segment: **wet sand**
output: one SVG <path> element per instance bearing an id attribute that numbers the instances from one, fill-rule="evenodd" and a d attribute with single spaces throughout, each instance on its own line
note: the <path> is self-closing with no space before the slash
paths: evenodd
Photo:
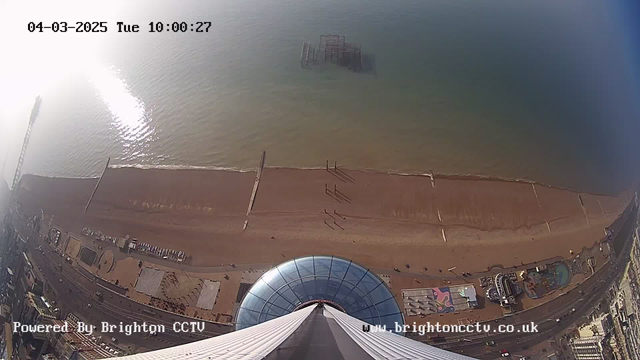
<path id="1" fill-rule="evenodd" d="M 435 189 L 428 176 L 404 176 L 370 172 L 343 170 L 338 171 L 265 168 L 247 229 L 242 231 L 256 172 L 241 172 L 206 170 L 172 170 L 122 168 L 108 169 L 87 213 L 82 213 L 97 179 L 65 179 L 24 175 L 19 192 L 19 199 L 26 213 L 31 215 L 41 207 L 47 215 L 54 215 L 54 222 L 75 233 L 87 226 L 117 236 L 130 235 L 151 244 L 184 251 L 193 256 L 192 266 L 211 266 L 226 264 L 278 263 L 288 258 L 313 254 L 330 254 L 349 258 L 371 267 L 402 268 L 407 262 L 415 269 L 429 268 L 428 273 L 437 274 L 439 269 L 457 266 L 460 271 L 481 271 L 492 265 L 511 266 L 559 256 L 569 256 L 569 251 L 589 247 L 604 236 L 604 228 L 612 223 L 630 200 L 631 190 L 615 196 L 587 194 L 535 184 L 535 191 L 531 183 L 474 178 L 435 177 Z"/>

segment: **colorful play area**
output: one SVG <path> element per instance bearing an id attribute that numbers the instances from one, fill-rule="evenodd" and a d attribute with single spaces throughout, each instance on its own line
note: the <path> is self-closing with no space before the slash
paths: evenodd
<path id="1" fill-rule="evenodd" d="M 477 297 L 475 287 L 471 284 L 462 284 L 460 285 L 454 285 L 443 287 L 409 289 L 402 289 L 403 302 L 404 306 L 404 313 L 409 316 L 416 315 L 425 315 L 436 314 L 453 313 L 457 311 L 469 310 L 478 306 Z"/>
<path id="2" fill-rule="evenodd" d="M 540 298 L 552 291 L 563 287 L 569 284 L 571 280 L 571 273 L 568 266 L 563 262 L 557 262 L 547 266 L 546 270 L 540 271 L 531 271 L 527 273 L 524 279 L 524 290 L 528 297 L 535 299 Z"/>

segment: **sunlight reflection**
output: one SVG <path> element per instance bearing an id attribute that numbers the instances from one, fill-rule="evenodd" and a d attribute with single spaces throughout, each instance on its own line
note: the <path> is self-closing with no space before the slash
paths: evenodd
<path id="1" fill-rule="evenodd" d="M 89 80 L 97 90 L 99 95 L 105 103 L 113 118 L 113 124 L 118 131 L 123 140 L 129 145 L 135 145 L 136 142 L 143 142 L 153 133 L 153 129 L 148 125 L 149 119 L 146 112 L 145 105 L 141 100 L 132 95 L 126 82 L 120 78 L 118 70 L 112 67 L 107 68 L 103 67 L 95 66 L 88 69 Z"/>

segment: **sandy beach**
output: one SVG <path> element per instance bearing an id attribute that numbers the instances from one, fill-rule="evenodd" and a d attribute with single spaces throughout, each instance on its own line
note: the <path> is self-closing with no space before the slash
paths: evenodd
<path id="1" fill-rule="evenodd" d="M 229 264 L 278 263 L 289 258 L 313 254 L 330 254 L 352 259 L 366 266 L 402 269 L 408 263 L 415 271 L 428 267 L 427 273 L 437 274 L 440 270 L 456 265 L 460 271 L 482 271 L 493 265 L 511 266 L 561 256 L 591 245 L 603 237 L 605 228 L 615 220 L 631 198 L 631 191 L 612 196 L 582 193 L 536 184 L 487 179 L 436 176 L 433 184 L 429 176 L 409 176 L 349 170 L 308 170 L 265 167 L 247 229 L 242 230 L 256 173 L 209 170 L 172 170 L 121 168 L 109 168 L 87 213 L 82 213 L 97 179 L 46 178 L 28 174 L 23 177 L 19 191 L 19 200 L 25 213 L 32 214 L 42 207 L 46 215 L 54 215 L 53 223 L 76 232 L 88 226 L 116 236 L 130 235 L 151 244 L 184 251 L 193 257 L 192 266 L 211 266 Z"/>

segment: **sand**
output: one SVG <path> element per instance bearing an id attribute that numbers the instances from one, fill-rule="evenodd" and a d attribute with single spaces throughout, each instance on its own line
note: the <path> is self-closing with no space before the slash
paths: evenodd
<path id="1" fill-rule="evenodd" d="M 193 266 L 214 266 L 224 264 L 278 263 L 289 258 L 313 254 L 330 254 L 352 259 L 368 267 L 401 268 L 407 263 L 418 269 L 429 267 L 428 273 L 437 274 L 439 268 L 458 267 L 459 271 L 479 271 L 496 264 L 508 266 L 561 256 L 569 257 L 569 251 L 591 246 L 603 237 L 605 227 L 612 223 L 631 198 L 631 191 L 613 196 L 582 193 L 536 184 L 535 191 L 531 183 L 475 178 L 450 178 L 435 176 L 435 188 L 427 176 L 405 176 L 349 170 L 333 171 L 265 168 L 247 230 L 242 230 L 256 172 L 242 172 L 203 170 L 172 170 L 108 169 L 87 214 L 82 213 L 95 184 L 96 179 L 62 179 L 24 175 L 19 192 L 19 200 L 26 214 L 33 214 L 41 207 L 47 215 L 54 215 L 54 223 L 77 233 L 85 226 L 113 235 L 130 235 L 151 244 L 184 251 L 193 257 Z"/>
<path id="2" fill-rule="evenodd" d="M 115 282 L 115 280 L 119 280 L 119 285 L 133 289 L 135 288 L 136 281 L 141 270 L 138 265 L 139 260 L 130 257 L 116 262 L 111 270 L 105 274 L 99 273 L 100 276 L 109 281 Z M 129 291 L 130 295 L 134 291 Z"/>
<path id="3" fill-rule="evenodd" d="M 68 256 L 74 259 L 78 257 L 79 254 L 82 247 L 82 243 L 77 239 L 73 238 L 69 238 L 69 239 L 65 252 Z"/>

